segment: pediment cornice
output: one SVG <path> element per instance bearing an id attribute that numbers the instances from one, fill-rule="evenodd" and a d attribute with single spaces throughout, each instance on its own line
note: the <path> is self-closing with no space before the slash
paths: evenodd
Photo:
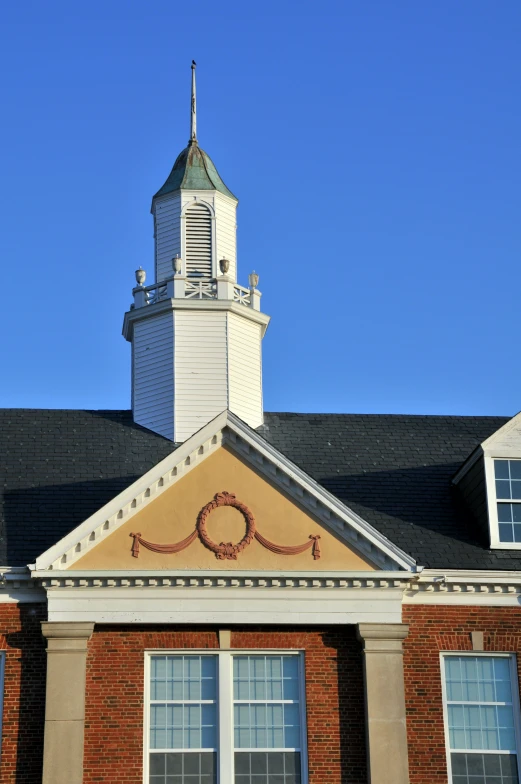
<path id="1" fill-rule="evenodd" d="M 385 571 L 417 571 L 414 559 L 391 542 L 378 531 L 340 501 L 230 412 L 224 411 L 154 467 L 56 544 L 37 558 L 33 568 L 41 572 L 71 569 L 79 559 L 161 494 L 191 471 L 219 448 L 225 445 L 262 475 L 316 518 L 330 531 L 378 569 Z"/>

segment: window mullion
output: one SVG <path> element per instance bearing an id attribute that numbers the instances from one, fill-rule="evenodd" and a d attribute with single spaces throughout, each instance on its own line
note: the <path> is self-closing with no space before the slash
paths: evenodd
<path id="1" fill-rule="evenodd" d="M 221 652 L 218 658 L 219 664 L 219 749 L 218 760 L 219 784 L 228 784 L 233 781 L 234 772 L 233 757 L 233 689 L 232 666 L 232 655 L 227 652 Z"/>

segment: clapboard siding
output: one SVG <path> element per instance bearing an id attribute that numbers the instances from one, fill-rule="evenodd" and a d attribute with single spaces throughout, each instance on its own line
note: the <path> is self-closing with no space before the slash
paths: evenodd
<path id="1" fill-rule="evenodd" d="M 230 276 L 236 280 L 236 202 L 219 193 L 184 191 L 155 202 L 155 267 L 156 281 L 164 280 L 172 274 L 172 258 L 178 253 L 187 255 L 187 249 L 181 238 L 181 209 L 189 203 L 200 201 L 210 204 L 215 209 L 215 236 L 216 250 L 215 257 L 217 262 L 224 257 L 230 260 Z"/>
<path id="2" fill-rule="evenodd" d="M 236 265 L 236 202 L 225 196 L 217 192 L 215 196 L 216 243 L 216 254 L 217 262 L 224 257 L 230 261 L 230 265 L 229 276 L 236 280 L 237 271 Z"/>
<path id="3" fill-rule="evenodd" d="M 183 441 L 228 407 L 227 360 L 227 314 L 223 312 L 192 312 L 178 311 L 175 315 L 175 401 L 175 436 L 177 441 Z"/>
<path id="4" fill-rule="evenodd" d="M 174 436 L 173 418 L 174 398 L 174 342 L 173 313 L 167 313 L 153 318 L 146 319 L 134 325 L 133 352 L 133 403 L 134 419 L 137 423 L 173 440 Z"/>
<path id="5" fill-rule="evenodd" d="M 156 281 L 161 281 L 173 274 L 172 259 L 177 253 L 181 254 L 181 197 L 179 193 L 163 200 L 158 200 L 155 206 L 155 265 Z"/>
<path id="6" fill-rule="evenodd" d="M 252 427 L 258 427 L 263 421 L 261 359 L 261 337 L 260 326 L 233 313 L 228 313 L 229 369 L 229 409 Z"/>

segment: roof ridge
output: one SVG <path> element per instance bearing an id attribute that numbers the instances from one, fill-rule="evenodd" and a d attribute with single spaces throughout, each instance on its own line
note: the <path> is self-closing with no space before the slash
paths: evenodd
<path id="1" fill-rule="evenodd" d="M 265 415 L 279 416 L 312 417 L 352 417 L 391 418 L 412 418 L 467 419 L 488 419 L 492 420 L 501 419 L 509 420 L 513 417 L 508 415 L 470 414 L 420 414 L 416 413 L 412 414 L 404 413 L 371 413 L 349 412 L 303 412 L 281 411 L 264 411 Z"/>

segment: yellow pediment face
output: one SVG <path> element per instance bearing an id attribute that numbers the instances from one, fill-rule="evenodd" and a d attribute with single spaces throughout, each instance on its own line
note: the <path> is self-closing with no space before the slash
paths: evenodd
<path id="1" fill-rule="evenodd" d="M 226 447 L 221 447 L 95 546 L 70 567 L 75 570 L 151 570 L 166 569 L 323 571 L 330 570 L 365 571 L 375 568 L 328 530 L 317 520 Z"/>

